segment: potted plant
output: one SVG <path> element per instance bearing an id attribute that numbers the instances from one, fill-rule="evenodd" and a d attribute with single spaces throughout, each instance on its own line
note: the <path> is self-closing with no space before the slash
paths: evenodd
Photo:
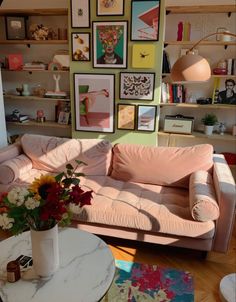
<path id="1" fill-rule="evenodd" d="M 215 114 L 206 114 L 202 119 L 202 121 L 205 127 L 204 130 L 205 128 L 205 134 L 207 135 L 211 135 L 213 131 L 214 126 L 218 121 L 218 120 Z"/>

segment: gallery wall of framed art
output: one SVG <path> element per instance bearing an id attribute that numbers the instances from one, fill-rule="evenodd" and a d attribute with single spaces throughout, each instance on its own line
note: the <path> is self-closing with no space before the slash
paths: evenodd
<path id="1" fill-rule="evenodd" d="M 161 2 L 166 0 L 145 1 L 137 0 L 86 0 L 80 1 L 71 0 L 70 15 L 71 22 L 70 35 L 71 40 L 70 59 L 71 87 L 71 96 L 74 107 L 72 111 L 72 138 L 106 138 L 113 143 L 124 142 L 135 143 L 139 142 L 150 145 L 156 145 L 157 136 L 156 131 L 157 108 L 160 98 L 161 71 L 163 44 L 164 7 Z M 96 93 L 100 94 L 94 98 Z"/>

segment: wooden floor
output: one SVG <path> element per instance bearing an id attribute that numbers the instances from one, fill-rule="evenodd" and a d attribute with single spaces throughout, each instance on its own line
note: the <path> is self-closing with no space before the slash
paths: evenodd
<path id="1" fill-rule="evenodd" d="M 227 254 L 215 253 L 208 253 L 207 258 L 206 259 L 202 258 L 202 253 L 198 251 L 192 251 L 192 250 L 155 245 L 111 238 L 103 237 L 104 241 L 109 244 L 113 254 L 116 259 L 151 264 L 157 264 L 161 266 L 174 268 L 188 271 L 193 275 L 194 281 L 194 288 L 195 302 L 220 302 L 219 293 L 219 285 L 221 278 L 230 273 L 236 272 L 236 225 L 235 223 L 234 228 L 233 236 L 231 241 L 230 248 Z"/>

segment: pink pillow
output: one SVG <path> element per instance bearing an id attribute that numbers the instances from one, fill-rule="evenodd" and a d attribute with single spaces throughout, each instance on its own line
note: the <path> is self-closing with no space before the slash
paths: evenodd
<path id="1" fill-rule="evenodd" d="M 219 207 L 217 201 L 216 195 L 211 174 L 205 171 L 197 171 L 190 176 L 189 195 L 190 206 L 191 214 L 194 220 L 203 222 L 211 220 L 216 220 L 219 216 Z"/>
<path id="2" fill-rule="evenodd" d="M 8 160 L 4 162 L 0 165 L 0 183 L 5 184 L 9 184 L 13 182 L 27 172 L 32 169 L 32 163 L 30 159 L 26 156 L 22 154 L 10 160 Z"/>
<path id="3" fill-rule="evenodd" d="M 111 177 L 119 180 L 154 184 L 168 186 L 172 186 L 188 188 L 189 186 L 189 178 L 192 173 L 198 170 L 203 170 L 210 171 L 213 165 L 213 146 L 206 144 L 189 147 L 153 147 L 141 145 L 123 144 L 116 144 L 113 149 L 113 159 Z"/>
<path id="4" fill-rule="evenodd" d="M 2 163 L 7 160 L 11 159 L 21 154 L 22 152 L 21 146 L 20 143 L 16 143 L 11 145 L 10 145 L 0 149 L 0 163 Z"/>

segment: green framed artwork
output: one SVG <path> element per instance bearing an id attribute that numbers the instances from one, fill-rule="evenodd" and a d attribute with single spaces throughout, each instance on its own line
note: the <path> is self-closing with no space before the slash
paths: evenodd
<path id="1" fill-rule="evenodd" d="M 93 22 L 93 68 L 127 68 L 127 35 L 128 21 L 113 21 L 105 22 L 100 21 L 96 22 Z"/>
<path id="2" fill-rule="evenodd" d="M 142 43 L 140 44 L 134 44 L 132 50 L 132 67 L 135 68 L 154 68 L 155 64 L 155 45 L 148 43 Z"/>

